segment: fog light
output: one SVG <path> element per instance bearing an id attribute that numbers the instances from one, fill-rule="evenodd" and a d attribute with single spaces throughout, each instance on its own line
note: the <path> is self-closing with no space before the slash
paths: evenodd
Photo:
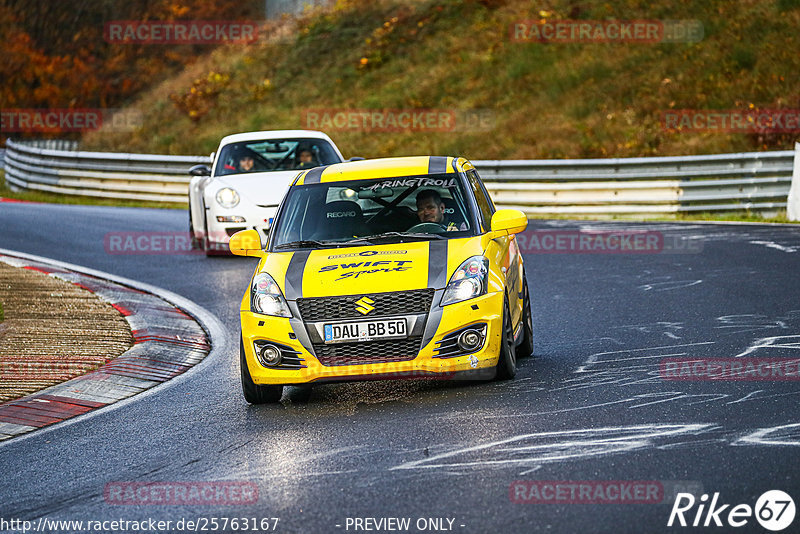
<path id="1" fill-rule="evenodd" d="M 246 221 L 244 217 L 240 216 L 232 215 L 226 216 L 217 216 L 216 218 L 218 222 L 223 223 L 245 223 Z"/>
<path id="2" fill-rule="evenodd" d="M 281 352 L 275 345 L 267 344 L 262 346 L 257 352 L 259 361 L 263 366 L 270 367 L 279 365 L 282 359 Z"/>
<path id="3" fill-rule="evenodd" d="M 457 344 L 463 351 L 468 352 L 474 351 L 476 349 L 481 345 L 483 340 L 480 332 L 472 328 L 461 333 L 458 338 Z"/>

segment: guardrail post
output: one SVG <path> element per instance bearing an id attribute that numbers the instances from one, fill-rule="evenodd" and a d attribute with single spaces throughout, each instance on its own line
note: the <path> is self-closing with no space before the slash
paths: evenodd
<path id="1" fill-rule="evenodd" d="M 794 166 L 791 186 L 787 202 L 787 211 L 788 219 L 792 221 L 800 221 L 800 143 L 796 143 L 795 147 Z"/>

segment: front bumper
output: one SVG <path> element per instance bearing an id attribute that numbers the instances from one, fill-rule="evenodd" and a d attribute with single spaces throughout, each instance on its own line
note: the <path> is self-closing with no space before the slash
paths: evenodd
<path id="1" fill-rule="evenodd" d="M 311 352 L 315 350 L 308 333 L 311 327 L 298 319 L 279 318 L 255 314 L 247 310 L 240 311 L 246 363 L 253 381 L 259 385 L 302 384 L 316 382 L 413 378 L 455 379 L 462 378 L 476 379 L 493 377 L 499 354 L 502 328 L 503 293 L 491 293 L 474 299 L 440 308 L 438 303 L 441 291 L 437 291 L 432 306 L 434 312 L 442 311 L 434 336 L 409 359 L 398 361 L 329 365 L 325 365 Z M 448 335 L 472 324 L 486 324 L 486 335 L 482 347 L 473 352 L 445 358 L 436 356 L 438 343 Z M 262 344 L 267 342 L 286 348 L 301 361 L 301 368 L 276 368 L 263 366 L 256 357 L 254 343 Z M 435 313 L 428 313 L 425 325 L 433 319 Z"/>
<path id="2" fill-rule="evenodd" d="M 227 251 L 227 245 L 231 236 L 236 232 L 249 229 L 255 229 L 264 240 L 266 240 L 276 212 L 278 207 L 245 206 L 241 204 L 235 208 L 223 209 L 218 207 L 206 210 L 208 235 L 208 241 L 216 248 L 220 247 Z M 234 217 L 232 216 L 243 217 L 245 222 L 221 222 L 216 217 Z"/>

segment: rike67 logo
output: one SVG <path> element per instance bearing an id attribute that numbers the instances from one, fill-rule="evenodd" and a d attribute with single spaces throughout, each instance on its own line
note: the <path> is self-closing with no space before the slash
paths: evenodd
<path id="1" fill-rule="evenodd" d="M 770 531 L 782 531 L 791 525 L 795 517 L 796 510 L 794 500 L 786 493 L 779 490 L 770 490 L 761 495 L 757 500 L 754 508 L 747 504 L 740 504 L 733 506 L 720 503 L 720 493 L 714 493 L 710 503 L 708 494 L 703 494 L 698 502 L 691 493 L 678 493 L 668 520 L 667 526 L 719 527 L 728 526 L 736 528 L 746 526 L 754 517 L 761 526 Z M 697 509 L 693 509 L 697 503 Z"/>

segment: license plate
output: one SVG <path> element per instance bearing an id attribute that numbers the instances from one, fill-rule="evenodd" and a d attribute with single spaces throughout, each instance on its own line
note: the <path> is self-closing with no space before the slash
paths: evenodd
<path id="1" fill-rule="evenodd" d="M 324 324 L 324 342 L 329 343 L 378 340 L 382 339 L 403 338 L 407 337 L 407 326 L 406 319 L 392 319 L 363 322 Z"/>

